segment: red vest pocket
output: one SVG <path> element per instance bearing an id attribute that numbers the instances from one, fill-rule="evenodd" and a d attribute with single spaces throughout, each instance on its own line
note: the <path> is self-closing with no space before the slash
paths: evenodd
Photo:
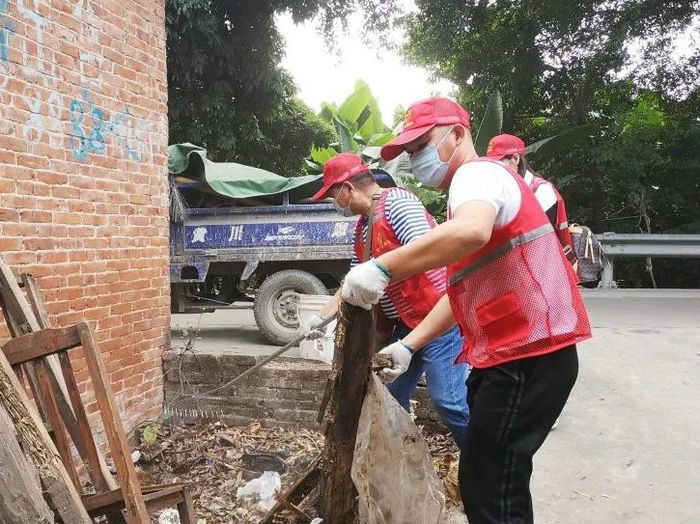
<path id="1" fill-rule="evenodd" d="M 530 330 L 527 320 L 521 309 L 516 293 L 510 292 L 484 304 L 475 311 L 478 323 L 488 338 L 488 346 L 500 348 L 520 342 L 528 337 Z"/>

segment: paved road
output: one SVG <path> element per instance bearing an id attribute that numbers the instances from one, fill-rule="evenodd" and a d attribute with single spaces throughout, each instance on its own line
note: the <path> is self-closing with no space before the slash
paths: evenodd
<path id="1" fill-rule="evenodd" d="M 584 293 L 595 332 L 595 338 L 581 345 L 579 379 L 557 429 L 552 433 L 535 459 L 535 471 L 532 483 L 537 524 L 621 523 L 650 524 L 664 523 L 681 524 L 700 524 L 700 416 L 700 291 L 597 290 Z M 202 315 L 201 340 L 196 341 L 199 351 L 231 351 L 264 353 L 272 350 L 257 331 L 250 311 L 228 311 Z M 188 324 L 196 325 L 200 315 L 173 315 L 173 345 L 177 345 L 179 329 Z"/>

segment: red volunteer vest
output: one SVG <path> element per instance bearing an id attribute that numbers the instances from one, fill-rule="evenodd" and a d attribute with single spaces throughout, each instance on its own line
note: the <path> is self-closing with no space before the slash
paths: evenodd
<path id="1" fill-rule="evenodd" d="M 529 186 L 534 194 L 541 185 L 550 185 L 555 194 L 557 203 L 557 210 L 556 223 L 553 225 L 557 236 L 568 259 L 573 262 L 572 258 L 575 259 L 575 253 L 569 230 L 568 220 L 565 203 L 561 195 L 557 189 L 552 183 L 538 175 L 534 175 Z"/>
<path id="2" fill-rule="evenodd" d="M 446 268 L 441 267 L 402 280 L 392 281 L 387 287 L 385 292 L 395 306 L 402 321 L 411 329 L 415 328 L 433 307 L 445 292 L 446 284 Z M 371 245 L 371 256 L 375 258 L 402 245 L 386 217 L 385 210 L 387 197 L 394 192 L 404 192 L 410 195 L 408 191 L 402 188 L 389 188 L 382 192 L 375 206 Z M 358 219 L 354 235 L 354 250 L 359 261 L 363 260 L 364 248 L 362 221 Z M 380 317 L 378 323 L 380 330 L 386 332 L 386 327 L 390 320 L 380 311 Z M 434 218 L 426 210 L 425 215 L 432 229 L 436 224 Z"/>
<path id="3" fill-rule="evenodd" d="M 576 277 L 564 254 L 553 227 L 531 190 L 516 172 L 507 169 L 519 185 L 522 203 L 516 217 L 504 226 L 494 229 L 488 243 L 476 252 L 448 267 L 448 294 L 452 308 L 465 340 L 463 350 L 456 362 L 468 361 L 474 367 L 483 368 L 518 359 L 549 353 L 591 337 L 590 327 L 584 304 L 576 285 Z M 473 161 L 491 161 L 481 158 Z"/>

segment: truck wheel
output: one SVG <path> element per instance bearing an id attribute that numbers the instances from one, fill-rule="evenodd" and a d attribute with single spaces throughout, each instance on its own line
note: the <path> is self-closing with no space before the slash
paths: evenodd
<path id="1" fill-rule="evenodd" d="M 299 322 L 297 314 L 297 305 L 300 294 L 306 294 L 323 295 L 328 294 L 326 287 L 318 278 L 307 272 L 299 270 L 283 270 L 268 276 L 257 291 L 254 303 L 254 314 L 256 322 L 263 335 L 273 344 L 283 345 L 291 341 L 298 334 Z"/>

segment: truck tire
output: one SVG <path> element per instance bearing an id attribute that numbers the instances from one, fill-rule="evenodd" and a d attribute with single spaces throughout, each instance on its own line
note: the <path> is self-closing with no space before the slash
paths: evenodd
<path id="1" fill-rule="evenodd" d="M 300 294 L 326 295 L 328 291 L 322 282 L 315 276 L 307 272 L 299 270 L 284 270 L 269 275 L 257 290 L 254 305 L 254 315 L 258 327 L 267 340 L 274 344 L 283 345 L 291 341 L 298 334 L 299 324 L 296 307 Z"/>

